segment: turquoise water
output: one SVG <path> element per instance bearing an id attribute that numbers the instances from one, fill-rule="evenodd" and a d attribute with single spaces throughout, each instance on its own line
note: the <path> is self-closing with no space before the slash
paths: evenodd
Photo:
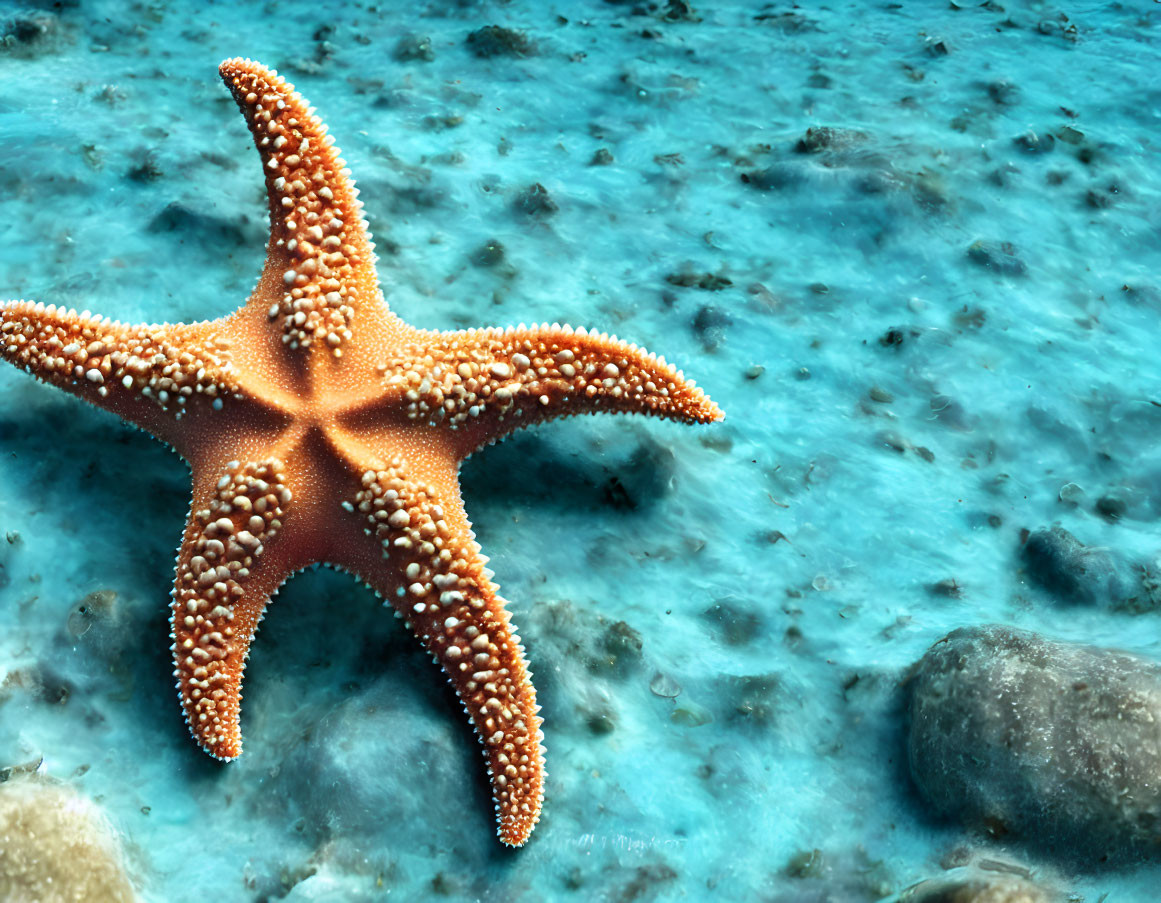
<path id="1" fill-rule="evenodd" d="M 0 54 L 0 296 L 74 306 L 128 321 L 188 321 L 225 315 L 244 301 L 261 268 L 266 231 L 260 160 L 215 68 L 224 57 L 249 56 L 276 67 L 321 111 L 362 190 L 388 303 L 408 321 L 430 329 L 557 320 L 613 332 L 674 360 L 727 411 L 724 424 L 694 428 L 624 417 L 551 423 L 474 457 L 463 470 L 465 503 L 527 647 L 545 718 L 549 777 L 543 818 L 527 848 L 510 852 L 496 842 L 482 761 L 457 702 L 411 637 L 351 578 L 324 569 L 295 577 L 272 604 L 246 671 L 243 758 L 223 767 L 190 742 L 169 676 L 168 593 L 189 492 L 185 465 L 144 435 L 9 368 L 0 369 L 0 613 L 0 675 L 37 672 L 44 692 L 0 688 L 0 766 L 32 761 L 101 804 L 123 841 L 130 872 L 144 900 L 878 900 L 941 871 L 940 860 L 955 845 L 1023 864 L 1089 900 L 1149 901 L 1158 867 L 1073 874 L 1007 840 L 988 841 L 927 817 L 905 774 L 898 682 L 930 645 L 955 627 L 997 621 L 1161 658 L 1159 617 L 1062 604 L 1027 580 L 1018 557 L 1023 532 L 1059 522 L 1088 544 L 1152 562 L 1161 548 L 1161 335 L 1161 107 L 1157 4 L 811 5 L 698 4 L 694 22 L 611 3 L 141 4 L 82 2 L 10 26 Z M 524 29 L 535 48 L 523 57 L 476 57 L 465 38 L 489 23 Z M 531 217 L 520 209 L 521 192 L 539 182 L 558 209 Z M 412 34 L 429 36 L 433 59 L 396 59 L 397 41 Z M 846 129 L 817 154 L 795 152 L 809 127 Z M 817 877 L 797 878 L 796 855 L 818 848 L 826 865 Z M 488 267 L 480 248 L 498 240 L 504 259 Z"/>

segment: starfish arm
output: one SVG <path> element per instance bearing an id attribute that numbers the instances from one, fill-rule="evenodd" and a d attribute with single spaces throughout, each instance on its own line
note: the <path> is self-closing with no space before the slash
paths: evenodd
<path id="1" fill-rule="evenodd" d="M 373 306 L 386 310 L 375 276 L 373 246 L 356 187 L 325 126 L 304 99 L 277 72 L 245 58 L 223 61 L 218 70 L 243 114 L 264 164 L 271 228 L 264 273 L 249 303 L 280 324 L 284 342 L 291 348 L 306 348 L 317 343 L 339 355 L 342 342 L 351 338 L 351 324 L 360 307 Z"/>
<path id="2" fill-rule="evenodd" d="M 664 359 L 617 338 L 553 324 L 529 328 L 472 330 L 423 334 L 423 341 L 382 367 L 387 393 L 403 393 L 408 418 L 431 426 L 461 431 L 460 452 L 465 455 L 522 427 L 544 420 L 603 411 L 647 414 L 688 422 L 713 422 L 725 416 L 701 389 Z"/>
<path id="3" fill-rule="evenodd" d="M 241 755 L 240 711 L 242 679 L 249 647 L 270 597 L 294 570 L 279 536 L 292 497 L 279 459 L 268 459 L 256 462 L 232 461 L 196 480 L 194 500 L 177 561 L 175 584 L 172 595 L 172 633 L 177 689 L 193 738 L 210 754 L 225 761 Z"/>
<path id="4" fill-rule="evenodd" d="M 175 420 L 186 413 L 203 408 L 219 410 L 238 389 L 228 343 L 218 330 L 220 324 L 212 322 L 184 325 L 127 325 L 98 316 L 39 303 L 12 301 L 0 304 L 0 356 L 36 377 L 112 412 L 176 446 L 179 431 Z"/>
<path id="5" fill-rule="evenodd" d="M 432 484 L 412 478 L 403 460 L 394 456 L 384 469 L 368 469 L 346 505 L 367 539 L 362 559 L 345 564 L 393 607 L 449 677 L 484 748 L 497 816 L 499 837 L 506 845 L 524 845 L 538 820 L 543 799 L 544 761 L 542 721 L 520 641 L 473 535 L 452 473 L 443 493 Z"/>

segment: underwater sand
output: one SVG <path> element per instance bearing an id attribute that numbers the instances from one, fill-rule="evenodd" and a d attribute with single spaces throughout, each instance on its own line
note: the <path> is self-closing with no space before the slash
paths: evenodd
<path id="1" fill-rule="evenodd" d="M 1000 622 L 1161 659 L 1161 617 L 1061 603 L 1026 579 L 1019 556 L 1023 532 L 1059 522 L 1084 542 L 1155 563 L 1161 546 L 1161 88 L 1161 7 L 1151 3 L 1003 4 L 697 4 L 697 21 L 666 21 L 665 4 L 559 3 L 85 3 L 0 8 L 0 281 L 0 296 L 73 306 L 127 321 L 187 321 L 224 316 L 243 302 L 261 269 L 266 233 L 261 163 L 216 69 L 222 58 L 246 55 L 278 68 L 321 112 L 353 172 L 379 249 L 379 274 L 392 309 L 417 326 L 439 328 L 561 321 L 616 333 L 674 360 L 728 413 L 724 424 L 693 428 L 636 418 L 589 418 L 546 425 L 475 456 L 462 471 L 466 506 L 526 645 L 544 714 L 549 776 L 543 817 L 527 847 L 511 852 L 497 842 L 482 757 L 450 687 L 398 622 L 349 577 L 324 569 L 293 578 L 273 602 L 252 649 L 242 707 L 246 754 L 224 767 L 190 741 L 172 683 L 167 620 L 172 561 L 189 503 L 186 467 L 143 434 L 8 367 L 0 368 L 0 558 L 0 767 L 32 763 L 98 802 L 121 836 L 133 881 L 146 901 L 879 900 L 934 874 L 954 846 L 1050 873 L 1056 865 L 1006 838 L 990 841 L 928 816 L 906 774 L 899 681 L 929 646 L 957 626 Z M 1079 901 L 1151 901 L 1161 870 L 1153 866 L 1059 876 Z M 524 56 L 476 57 L 465 38 L 490 23 L 524 30 L 535 48 Z M 558 209 L 531 216 L 517 208 L 520 192 L 539 182 Z M 810 127 L 847 129 L 818 154 L 795 151 Z M 427 35 L 433 59 L 396 60 L 398 40 Z M 824 867 L 806 868 L 801 854 L 817 849 Z"/>

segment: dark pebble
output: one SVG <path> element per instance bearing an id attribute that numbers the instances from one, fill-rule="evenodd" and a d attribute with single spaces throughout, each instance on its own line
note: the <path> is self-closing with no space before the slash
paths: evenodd
<path id="1" fill-rule="evenodd" d="M 431 62 L 435 57 L 430 37 L 426 35 L 410 34 L 402 37 L 396 42 L 393 53 L 394 59 L 401 62 L 418 61 Z"/>
<path id="2" fill-rule="evenodd" d="M 878 340 L 879 344 L 884 347 L 896 347 L 901 346 L 904 342 L 906 337 L 904 328 L 894 327 L 887 330 Z"/>
<path id="3" fill-rule="evenodd" d="M 521 58 L 536 54 L 536 47 L 523 31 L 492 25 L 481 28 L 469 34 L 466 41 L 467 45 L 478 58 L 489 58 L 499 56 Z"/>
<path id="4" fill-rule="evenodd" d="M 594 655 L 589 661 L 589 669 L 595 672 L 605 672 L 622 676 L 635 669 L 641 662 L 643 644 L 640 634 L 626 622 L 618 621 L 607 625 Z"/>
<path id="5" fill-rule="evenodd" d="M 1107 209 L 1113 207 L 1120 193 L 1120 188 L 1115 183 L 1104 187 L 1091 189 L 1086 192 L 1086 204 L 1093 209 Z"/>
<path id="6" fill-rule="evenodd" d="M 72 32 L 53 12 L 22 12 L 0 21 L 0 53 L 24 59 L 30 59 L 53 52 L 72 40 Z"/>
<path id="7" fill-rule="evenodd" d="M 718 347 L 725 340 L 725 329 L 732 324 L 732 319 L 726 311 L 720 308 L 707 305 L 703 305 L 696 313 L 692 325 L 694 332 L 701 339 L 703 346 L 710 350 Z"/>
<path id="8" fill-rule="evenodd" d="M 1104 495 L 1098 499 L 1095 505 L 1096 512 L 1111 522 L 1119 521 L 1125 514 L 1127 508 L 1127 504 L 1124 499 L 1114 495 Z"/>
<path id="9" fill-rule="evenodd" d="M 933 595 L 951 598 L 961 598 L 963 594 L 963 586 L 954 578 L 948 577 L 929 585 L 928 589 Z"/>
<path id="10" fill-rule="evenodd" d="M 1092 605 L 1115 605 L 1130 594 L 1128 584 L 1123 575 L 1123 568 L 1111 552 L 1105 549 L 1087 547 L 1068 531 L 1059 526 L 1034 531 L 1024 544 L 1021 554 L 1028 576 L 1062 601 L 1073 604 Z"/>
<path id="11" fill-rule="evenodd" d="M 130 180 L 138 182 L 151 182 L 162 177 L 164 173 L 153 151 L 144 151 L 138 153 L 138 162 L 128 170 L 127 176 Z"/>
<path id="12" fill-rule="evenodd" d="M 1005 106 L 1013 106 L 1019 103 L 1021 96 L 1020 88 L 1009 81 L 1000 79 L 989 83 L 986 88 L 989 98 L 998 105 Z"/>
<path id="13" fill-rule="evenodd" d="M 928 37 L 925 41 L 925 49 L 931 55 L 937 57 L 948 56 L 951 52 L 950 44 L 945 39 Z"/>
<path id="14" fill-rule="evenodd" d="M 540 217 L 547 217 L 557 212 L 559 208 L 545 187 L 538 182 L 519 192 L 514 203 L 515 209 L 519 212 L 529 216 Z"/>
<path id="15" fill-rule="evenodd" d="M 723 275 L 708 273 L 700 273 L 689 271 L 668 274 L 665 278 L 668 283 L 674 285 L 682 287 L 692 287 L 708 291 L 718 291 L 732 285 L 732 281 Z"/>
<path id="16" fill-rule="evenodd" d="M 470 260 L 473 265 L 484 268 L 491 268 L 503 262 L 505 257 L 505 250 L 503 245 L 498 239 L 489 239 L 472 253 Z"/>
<path id="17" fill-rule="evenodd" d="M 773 28 L 785 34 L 800 34 L 808 32 L 818 32 L 822 30 L 815 21 L 800 13 L 787 11 L 762 13 L 754 16 L 754 21 L 764 26 Z"/>
<path id="18" fill-rule="evenodd" d="M 796 168 L 784 165 L 773 165 L 763 169 L 753 170 L 743 173 L 740 178 L 742 182 L 762 191 L 778 190 L 797 187 L 803 182 L 804 177 L 801 171 Z"/>
<path id="19" fill-rule="evenodd" d="M 716 626 L 724 642 L 728 645 L 744 645 L 754 639 L 761 627 L 761 619 L 757 613 L 733 597 L 728 597 L 718 600 L 703 612 L 703 618 Z"/>
<path id="20" fill-rule="evenodd" d="M 799 139 L 795 146 L 795 150 L 799 153 L 808 154 L 817 154 L 825 151 L 834 152 L 846 151 L 868 139 L 866 133 L 856 130 L 823 126 L 808 128 L 803 137 Z"/>
<path id="21" fill-rule="evenodd" d="M 1040 34 L 1056 38 L 1068 43 L 1076 43 L 1079 39 L 1079 31 L 1076 25 L 1070 21 L 1067 15 L 1062 13 L 1053 19 L 1045 19 L 1040 21 L 1037 26 L 1037 30 Z"/>
<path id="22" fill-rule="evenodd" d="M 779 703 L 784 701 L 785 689 L 780 678 L 776 673 L 756 675 L 732 676 L 724 678 L 725 690 L 723 698 L 731 716 L 758 726 L 770 726 L 777 717 Z"/>
<path id="23" fill-rule="evenodd" d="M 1014 139 L 1013 143 L 1021 150 L 1026 153 L 1035 155 L 1049 153 L 1055 148 L 1055 137 L 1050 133 L 1040 134 L 1031 130 Z"/>
<path id="24" fill-rule="evenodd" d="M 966 413 L 961 404 L 950 397 L 945 395 L 936 395 L 931 398 L 929 402 L 932 418 L 946 426 L 961 432 L 971 431 L 974 427 L 974 420 Z"/>
<path id="25" fill-rule="evenodd" d="M 660 18 L 664 21 L 673 23 L 680 22 L 700 22 L 701 18 L 696 13 L 692 5 L 682 0 L 669 0 L 667 6 L 660 14 Z"/>
<path id="26" fill-rule="evenodd" d="M 1002 276 L 1024 276 L 1027 272 L 1027 266 L 1019 256 L 1016 248 L 1011 242 L 999 242 L 978 240 L 968 248 L 967 253 L 970 260 Z"/>
<path id="27" fill-rule="evenodd" d="M 179 240 L 184 243 L 187 239 L 202 248 L 216 248 L 226 252 L 246 243 L 246 237 L 234 219 L 211 216 L 191 209 L 177 202 L 172 202 L 153 218 L 149 224 L 152 231 L 177 233 L 182 236 Z"/>

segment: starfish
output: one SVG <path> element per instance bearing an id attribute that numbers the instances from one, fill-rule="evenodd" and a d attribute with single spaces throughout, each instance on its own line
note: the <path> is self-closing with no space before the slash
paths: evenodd
<path id="1" fill-rule="evenodd" d="M 315 110 L 278 73 L 246 58 L 222 62 L 219 72 L 245 118 L 264 165 L 271 225 L 264 270 L 248 302 L 227 318 L 190 324 L 131 325 L 51 305 L 14 300 L 0 305 L 0 355 L 38 378 L 114 413 L 171 446 L 192 469 L 192 505 L 177 559 L 172 601 L 172 647 L 179 700 L 194 739 L 212 756 L 229 761 L 241 753 L 240 712 L 242 678 L 251 641 L 272 595 L 295 572 L 321 562 L 356 575 L 390 605 L 447 674 L 484 748 L 501 841 L 522 846 L 540 817 L 545 778 L 542 721 L 521 644 L 465 513 L 458 482 L 459 465 L 470 454 L 525 426 L 553 418 L 604 411 L 648 414 L 690 422 L 719 421 L 724 415 L 696 385 L 662 358 L 611 336 L 560 325 L 433 332 L 410 326 L 389 310 L 378 285 L 371 237 L 349 172 Z"/>

